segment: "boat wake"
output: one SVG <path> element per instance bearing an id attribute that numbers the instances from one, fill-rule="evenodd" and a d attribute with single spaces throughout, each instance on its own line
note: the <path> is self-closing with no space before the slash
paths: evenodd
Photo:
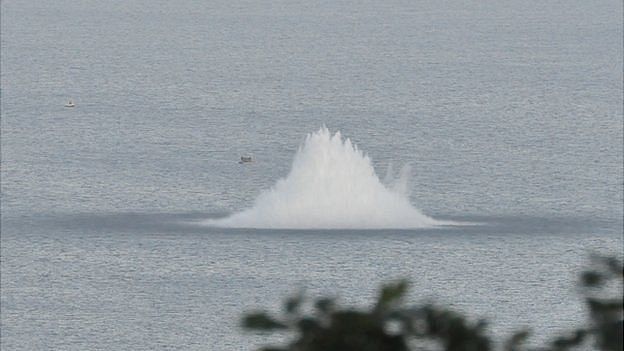
<path id="1" fill-rule="evenodd" d="M 360 150 L 347 137 L 344 141 L 339 131 L 332 136 L 327 128 L 323 127 L 318 131 L 308 135 L 295 156 L 293 161 L 291 170 L 287 177 L 279 180 L 272 188 L 261 193 L 255 201 L 253 207 L 225 218 L 204 220 L 203 224 L 220 227 L 243 228 L 320 229 L 378 229 L 382 228 L 403 229 L 432 227 L 451 223 L 436 220 L 423 214 L 410 203 L 406 186 L 407 172 L 402 171 L 398 181 L 391 185 L 384 185 L 376 174 L 369 157 Z"/>

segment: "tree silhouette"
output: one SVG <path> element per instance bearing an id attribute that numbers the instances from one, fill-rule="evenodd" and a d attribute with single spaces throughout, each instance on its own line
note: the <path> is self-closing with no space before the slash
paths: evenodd
<path id="1" fill-rule="evenodd" d="M 284 346 L 266 347 L 260 349 L 266 351 L 418 351 L 440 350 L 451 351 L 493 351 L 493 343 L 486 333 L 486 323 L 482 320 L 472 322 L 459 313 L 443 307 L 430 304 L 406 308 L 403 300 L 408 288 L 408 282 L 403 280 L 382 287 L 373 307 L 365 311 L 337 307 L 334 299 L 322 298 L 315 301 L 311 313 L 304 313 L 302 307 L 307 301 L 301 294 L 285 300 L 283 316 L 276 318 L 264 312 L 256 312 L 245 315 L 241 323 L 244 329 L 267 332 L 282 330 L 296 334 L 293 341 Z M 624 269 L 620 260 L 612 257 L 592 257 L 593 268 L 581 274 L 580 287 L 590 311 L 588 326 L 559 337 L 543 348 L 529 349 L 523 345 L 531 334 L 525 330 L 515 333 L 501 345 L 504 351 L 567 351 L 592 341 L 596 348 L 606 351 L 622 351 L 623 316 L 622 289 L 624 281 Z M 605 292 L 611 291 L 616 283 L 617 297 L 605 296 Z"/>

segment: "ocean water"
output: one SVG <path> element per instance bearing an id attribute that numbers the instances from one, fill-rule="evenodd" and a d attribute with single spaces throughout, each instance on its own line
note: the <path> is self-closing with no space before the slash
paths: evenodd
<path id="1" fill-rule="evenodd" d="M 437 301 L 491 322 L 490 332 L 500 338 L 524 326 L 533 326 L 535 344 L 584 322 L 586 312 L 576 289 L 576 275 L 594 252 L 622 254 L 624 172 L 623 167 L 623 93 L 622 2 L 612 1 L 398 1 L 151 1 L 22 1 L 1 2 L 1 140 L 0 347 L 4 350 L 96 350 L 127 349 L 248 350 L 270 339 L 245 333 L 237 325 L 243 312 L 260 307 L 278 312 L 281 299 L 303 287 L 310 296 L 337 295 L 345 305 L 370 306 L 380 283 L 401 277 L 412 280 L 411 302 Z M 434 221 L 464 223 L 453 226 L 356 225 L 358 216 L 338 230 L 323 212 L 306 226 L 253 223 L 226 228 L 213 224 L 249 209 L 263 209 L 260 218 L 293 218 L 283 212 L 293 206 L 263 206 L 262 194 L 304 194 L 303 211 L 315 208 L 345 209 L 338 203 L 360 204 L 365 195 L 394 191 L 385 174 L 398 183 L 414 212 Z M 308 135 L 324 126 L 350 140 L 362 153 L 347 151 L 316 168 L 313 161 L 296 163 Z M 304 160 L 323 160 L 335 150 L 326 144 Z M 307 176 L 288 178 L 294 174 L 310 175 L 326 193 L 308 190 Z M 285 179 L 293 193 L 279 192 L 279 179 Z M 405 164 L 411 167 L 409 182 L 398 173 Z M 253 163 L 238 164 L 241 155 L 253 155 Z M 376 201 L 362 208 L 388 208 Z M 77 106 L 64 108 L 70 98 Z"/>

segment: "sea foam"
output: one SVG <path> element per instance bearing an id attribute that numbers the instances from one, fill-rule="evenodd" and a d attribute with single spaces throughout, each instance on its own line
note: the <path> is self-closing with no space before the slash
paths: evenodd
<path id="1" fill-rule="evenodd" d="M 307 136 L 294 158 L 290 172 L 285 178 L 281 179 L 270 189 L 262 192 L 255 201 L 253 207 L 225 218 L 205 220 L 204 224 L 221 227 L 242 228 L 324 229 L 372 229 L 387 228 L 400 229 L 430 227 L 446 223 L 436 220 L 423 214 L 410 203 L 405 184 L 405 171 L 395 186 L 385 185 L 381 182 L 372 165 L 370 158 L 348 139 L 343 140 L 339 131 L 332 136 L 327 128 L 323 127 L 318 131 Z"/>

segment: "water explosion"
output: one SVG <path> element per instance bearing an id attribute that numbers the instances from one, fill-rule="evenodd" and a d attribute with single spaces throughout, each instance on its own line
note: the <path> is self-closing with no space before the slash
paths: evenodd
<path id="1" fill-rule="evenodd" d="M 404 186 L 389 187 L 383 184 L 376 174 L 369 157 L 360 150 L 347 137 L 344 141 L 339 131 L 333 135 L 323 126 L 320 130 L 307 136 L 294 158 L 291 170 L 287 177 L 279 180 L 272 188 L 261 193 L 251 208 L 224 218 L 207 220 L 204 224 L 221 227 L 242 228 L 322 229 L 373 229 L 386 228 L 399 229 L 428 227 L 445 224 L 423 214 L 411 204 Z"/>

